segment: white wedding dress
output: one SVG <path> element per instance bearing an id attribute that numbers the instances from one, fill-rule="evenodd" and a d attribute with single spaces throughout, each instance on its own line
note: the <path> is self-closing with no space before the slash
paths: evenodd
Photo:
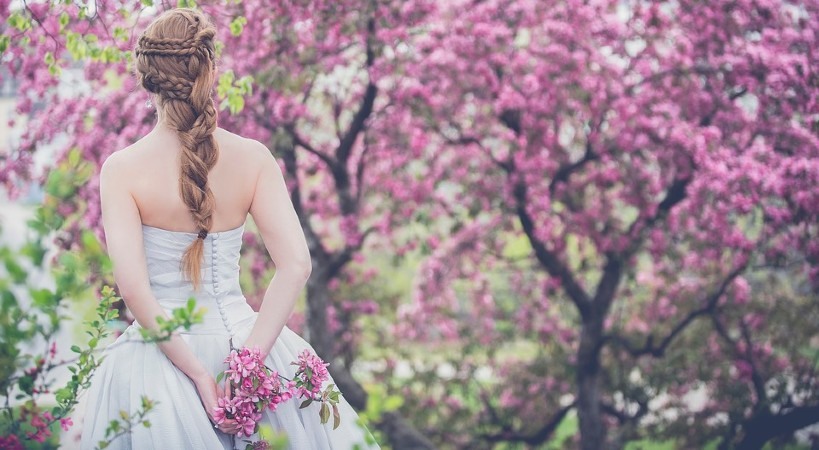
<path id="1" fill-rule="evenodd" d="M 105 359 L 92 377 L 82 421 L 81 449 L 93 449 L 104 439 L 110 420 L 119 419 L 121 409 L 131 414 L 140 408 L 143 394 L 156 403 L 145 419 L 150 420 L 150 427 L 136 425 L 129 434 L 124 434 L 113 440 L 107 448 L 144 450 L 169 449 L 219 450 L 246 447 L 243 439 L 219 432 L 209 420 L 192 381 L 170 361 L 154 343 L 141 342 L 138 323 L 134 322 L 104 351 Z M 239 261 L 244 225 L 231 230 L 210 233 L 205 237 L 201 292 L 195 294 L 190 282 L 182 278 L 180 259 L 186 247 L 198 236 L 194 233 L 167 230 L 142 224 L 143 237 L 151 288 L 160 305 L 168 311 L 185 305 L 190 296 L 196 296 L 197 306 L 208 308 L 203 322 L 179 333 L 214 376 L 226 368 L 223 362 L 229 351 L 229 338 L 232 333 L 234 346 L 240 346 L 249 334 L 258 314 L 246 303 L 239 284 Z M 368 431 L 357 424 L 358 416 L 342 395 L 339 406 L 341 423 L 334 431 L 332 416 L 325 425 L 320 422 L 318 402 L 299 410 L 301 399 L 295 398 L 279 405 L 275 411 L 265 410 L 262 422 L 287 435 L 289 448 L 297 450 L 328 449 L 379 448 Z M 304 348 L 312 350 L 310 344 L 286 326 L 266 359 L 267 366 L 292 379 L 296 366 L 290 364 Z"/>

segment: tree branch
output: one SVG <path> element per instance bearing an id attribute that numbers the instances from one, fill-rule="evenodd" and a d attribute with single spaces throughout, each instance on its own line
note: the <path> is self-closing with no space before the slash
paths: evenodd
<path id="1" fill-rule="evenodd" d="M 296 150 L 293 145 L 278 144 L 276 148 L 283 158 L 285 163 L 285 170 L 289 178 L 293 180 L 293 188 L 290 195 L 291 200 L 305 234 L 313 258 L 317 258 L 325 261 L 329 256 L 328 252 L 324 247 L 320 238 L 313 228 L 309 221 L 309 218 L 303 207 L 301 200 L 300 187 L 300 181 L 298 175 Z"/>
<path id="2" fill-rule="evenodd" d="M 660 220 L 667 216 L 668 212 L 675 206 L 681 202 L 686 198 L 686 189 L 693 177 L 690 176 L 676 179 L 667 190 L 665 198 L 658 204 L 656 213 L 641 223 L 639 218 L 632 223 L 627 232 L 627 236 L 633 237 L 628 248 L 624 252 L 624 256 L 628 257 L 638 250 L 644 235 L 641 233 L 650 228 Z M 633 236 L 638 233 L 640 236 Z"/>
<path id="3" fill-rule="evenodd" d="M 636 401 L 639 407 L 634 416 L 618 410 L 612 405 L 601 401 L 601 410 L 605 413 L 616 418 L 621 425 L 630 422 L 637 423 L 649 411 L 648 406 L 648 400 Z"/>
<path id="4" fill-rule="evenodd" d="M 334 277 L 340 272 L 344 265 L 350 261 L 355 253 L 360 250 L 369 234 L 375 231 L 375 227 L 369 226 L 362 234 L 361 238 L 357 244 L 352 246 L 346 246 L 343 250 L 333 253 L 329 258 L 327 272 L 330 277 Z"/>
<path id="5" fill-rule="evenodd" d="M 289 124 L 284 126 L 284 128 L 293 139 L 294 144 L 317 156 L 332 170 L 337 165 L 337 161 L 332 157 L 323 153 L 315 148 L 299 135 L 295 128 L 294 124 Z"/>
<path id="6" fill-rule="evenodd" d="M 485 434 L 479 436 L 489 442 L 495 443 L 500 442 L 520 442 L 532 445 L 537 445 L 542 444 L 550 438 L 566 416 L 576 405 L 576 400 L 572 403 L 559 409 L 540 429 L 531 434 L 525 434 L 515 431 L 507 429 L 497 433 Z"/>
<path id="7" fill-rule="evenodd" d="M 340 141 L 337 150 L 336 155 L 339 162 L 344 165 L 349 157 L 356 139 L 358 135 L 364 127 L 366 119 L 371 115 L 378 90 L 374 83 L 370 80 L 367 85 L 358 110 L 355 114 L 349 128 Z M 375 21 L 373 17 L 369 17 L 367 25 L 366 46 L 366 67 L 369 68 L 373 65 L 375 56 L 372 48 L 371 39 L 375 32 Z"/>
<path id="8" fill-rule="evenodd" d="M 706 297 L 704 301 L 704 306 L 693 310 L 680 321 L 677 325 L 672 328 L 671 332 L 662 339 L 658 345 L 654 345 L 654 335 L 649 335 L 642 347 L 636 347 L 627 339 L 616 334 L 610 334 L 604 335 L 601 343 L 601 347 L 605 345 L 608 341 L 618 344 L 634 357 L 637 358 L 648 355 L 658 358 L 662 357 L 666 350 L 673 340 L 687 328 L 693 321 L 699 317 L 710 313 L 716 308 L 718 300 L 724 293 L 728 286 L 738 275 L 744 271 L 746 265 L 741 265 L 735 269 L 725 278 L 716 291 Z"/>
<path id="9" fill-rule="evenodd" d="M 755 450 L 760 449 L 770 440 L 780 436 L 787 436 L 800 429 L 819 422 L 819 405 L 796 407 L 784 413 L 774 414 L 768 412 L 757 415 L 743 423 L 744 436 L 736 447 L 737 450 Z"/>
<path id="10" fill-rule="evenodd" d="M 623 271 L 623 264 L 620 255 L 614 252 L 606 252 L 606 263 L 603 269 L 603 275 L 598 283 L 592 303 L 592 307 L 596 309 L 598 313 L 595 317 L 605 317 L 606 313 L 613 301 L 616 293 L 617 287 L 622 277 Z"/>
<path id="11" fill-rule="evenodd" d="M 575 279 L 572 273 L 554 253 L 547 249 L 545 245 L 539 240 L 535 233 L 535 223 L 525 208 L 526 202 L 526 186 L 520 182 L 515 186 L 514 195 L 516 202 L 516 211 L 523 229 L 533 248 L 536 258 L 549 274 L 560 279 L 563 286 L 568 295 L 577 308 L 584 319 L 588 319 L 591 312 L 591 301 L 588 295 Z"/>
<path id="12" fill-rule="evenodd" d="M 587 139 L 585 152 L 583 157 L 579 160 L 577 162 L 561 166 L 556 172 L 549 185 L 549 190 L 550 194 L 554 194 L 555 189 L 559 183 L 565 183 L 569 180 L 570 176 L 589 162 L 598 159 L 597 154 L 592 150 L 591 142 Z"/>

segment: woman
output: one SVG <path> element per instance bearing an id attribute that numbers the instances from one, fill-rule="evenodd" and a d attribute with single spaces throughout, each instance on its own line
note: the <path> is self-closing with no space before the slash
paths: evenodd
<path id="1" fill-rule="evenodd" d="M 142 34 L 134 51 L 138 83 L 151 93 L 159 117 L 154 129 L 134 144 L 111 155 L 102 166 L 100 177 L 102 220 L 118 291 L 136 320 L 105 352 L 105 359 L 95 373 L 87 397 L 81 445 L 85 450 L 112 438 L 105 433 L 110 421 L 119 419 L 121 410 L 132 414 L 140 408 L 142 395 L 156 402 L 146 417 L 151 426 L 136 425 L 131 432 L 114 437 L 107 449 L 205 449 L 244 448 L 236 421 L 214 419 L 218 398 L 227 393 L 214 377 L 226 368 L 224 361 L 232 345 L 260 348 L 267 366 L 291 378 L 296 368 L 289 364 L 310 345 L 285 325 L 311 271 L 310 254 L 278 164 L 264 145 L 218 128 L 212 90 L 216 75 L 213 26 L 198 10 L 172 9 L 158 16 Z M 368 433 L 356 424 L 357 416 L 342 395 L 340 405 L 341 425 L 334 430 L 332 420 L 322 425 L 315 402 L 302 410 L 296 397 L 265 413 L 261 421 L 286 434 L 291 449 L 365 448 Z M 257 313 L 249 306 L 239 287 L 239 256 L 245 219 L 250 213 L 277 268 Z M 139 342 L 139 327 L 157 329 L 157 318 L 184 304 L 190 296 L 207 309 L 204 321 L 157 344 Z"/>

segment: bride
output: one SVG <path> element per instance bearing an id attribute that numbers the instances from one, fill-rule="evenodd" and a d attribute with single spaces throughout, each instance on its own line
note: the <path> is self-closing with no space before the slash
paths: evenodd
<path id="1" fill-rule="evenodd" d="M 114 437 L 107 449 L 226 449 L 242 443 L 236 421 L 215 419 L 214 410 L 219 398 L 226 395 L 224 384 L 216 382 L 216 375 L 224 370 L 231 340 L 236 348 L 258 346 L 267 366 L 292 379 L 299 352 L 313 348 L 285 324 L 311 272 L 311 258 L 280 167 L 265 145 L 219 128 L 212 93 L 216 72 L 214 56 L 214 26 L 196 9 L 172 9 L 158 16 L 142 34 L 134 51 L 138 83 L 151 93 L 159 118 L 153 130 L 132 145 L 109 156 L 101 168 L 100 179 L 102 222 L 119 292 L 136 321 L 104 352 L 104 360 L 93 376 L 86 401 L 81 448 L 93 448 L 112 437 L 105 432 L 110 422 L 139 409 L 143 395 L 156 402 L 145 418 L 151 426 L 136 425 L 131 431 Z M 327 449 L 378 448 L 368 431 L 357 424 L 358 416 L 342 395 L 339 405 L 341 424 L 334 430 L 332 420 L 321 424 L 317 401 L 300 410 L 298 398 L 280 404 L 274 411 L 265 410 L 261 423 L 286 434 L 291 449 Z M 250 214 L 277 269 L 257 313 L 248 305 L 239 285 L 239 257 L 246 216 Z M 171 309 L 183 306 L 191 295 L 206 311 L 204 320 L 158 344 L 139 342 L 139 328 L 158 329 L 157 317 L 167 317 Z"/>

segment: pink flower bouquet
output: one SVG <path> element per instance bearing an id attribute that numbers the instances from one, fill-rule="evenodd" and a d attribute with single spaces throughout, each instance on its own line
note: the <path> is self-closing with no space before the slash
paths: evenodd
<path id="1" fill-rule="evenodd" d="M 282 403 L 296 396 L 305 398 L 300 407 L 304 408 L 314 401 L 322 402 L 319 414 L 321 423 L 325 423 L 329 420 L 330 408 L 328 404 L 332 407 L 334 419 L 334 429 L 338 427 L 340 420 L 337 405 L 340 393 L 330 384 L 322 390 L 322 386 L 329 378 L 325 362 L 307 349 L 299 353 L 298 360 L 291 363 L 298 367 L 293 380 L 288 379 L 266 365 L 258 347 L 251 349 L 244 347 L 232 350 L 225 360 L 229 367 L 217 376 L 217 383 L 226 377 L 232 398 L 223 397 L 218 400 L 218 405 L 214 411 L 214 416 L 219 424 L 228 419 L 235 419 L 240 426 L 239 437 L 248 437 L 258 431 L 258 424 L 265 409 L 273 411 Z"/>

